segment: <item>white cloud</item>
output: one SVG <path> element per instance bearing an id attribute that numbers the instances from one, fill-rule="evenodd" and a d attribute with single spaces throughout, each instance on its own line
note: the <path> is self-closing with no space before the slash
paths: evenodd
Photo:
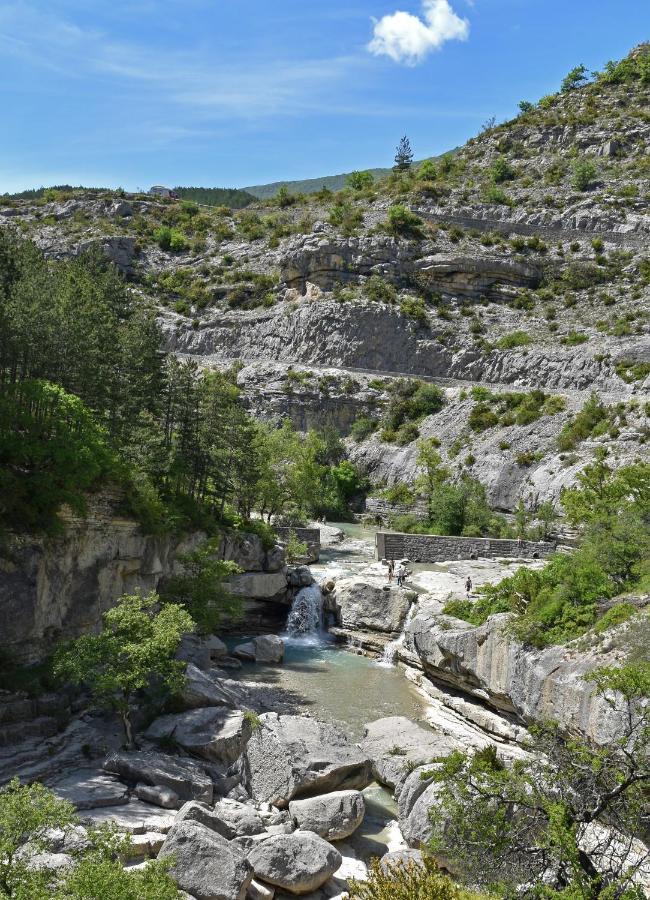
<path id="1" fill-rule="evenodd" d="M 423 19 L 406 12 L 398 11 L 375 22 L 373 39 L 368 46 L 369 51 L 375 55 L 386 55 L 396 62 L 412 65 L 422 62 L 429 52 L 438 49 L 448 40 L 466 40 L 469 33 L 469 22 L 455 13 L 447 0 L 423 0 Z"/>

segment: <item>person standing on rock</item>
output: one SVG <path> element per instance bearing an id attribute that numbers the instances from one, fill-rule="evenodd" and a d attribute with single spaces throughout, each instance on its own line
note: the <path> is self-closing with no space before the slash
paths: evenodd
<path id="1" fill-rule="evenodd" d="M 389 584 L 393 580 L 395 572 L 395 563 L 394 559 L 390 559 L 388 563 L 388 578 Z"/>
<path id="2" fill-rule="evenodd" d="M 472 589 L 473 586 L 472 581 L 470 576 L 468 574 L 465 584 L 465 590 L 467 599 L 469 599 Z"/>
<path id="3" fill-rule="evenodd" d="M 397 583 L 398 587 L 402 587 L 406 572 L 404 565 L 400 564 L 399 568 L 397 570 Z"/>

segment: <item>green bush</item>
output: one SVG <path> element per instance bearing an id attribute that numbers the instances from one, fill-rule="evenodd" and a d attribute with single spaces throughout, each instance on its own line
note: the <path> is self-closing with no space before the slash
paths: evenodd
<path id="1" fill-rule="evenodd" d="M 371 865 L 369 879 L 361 882 L 351 880 L 349 892 L 349 900 L 475 900 L 488 899 L 487 895 L 473 892 L 455 883 L 447 876 L 441 873 L 433 860 L 425 857 L 423 865 L 419 866 L 413 862 L 407 864 L 401 863 L 391 866 L 385 871 L 377 859 Z"/>
<path id="2" fill-rule="evenodd" d="M 591 436 L 596 428 L 605 422 L 609 422 L 611 418 L 611 410 L 601 402 L 597 394 L 593 393 L 585 403 L 581 411 L 569 422 L 563 428 L 558 438 L 558 447 L 562 452 L 574 449 L 577 445 Z"/>
<path id="3" fill-rule="evenodd" d="M 400 446 L 405 446 L 416 440 L 421 435 L 416 424 L 412 422 L 408 422 L 400 426 L 395 436 L 395 442 Z"/>
<path id="4" fill-rule="evenodd" d="M 364 283 L 363 290 L 365 296 L 374 301 L 388 303 L 395 303 L 397 299 L 397 292 L 394 286 L 382 278 L 378 275 L 373 275 Z"/>
<path id="5" fill-rule="evenodd" d="M 496 349 L 503 350 L 509 350 L 530 345 L 533 341 L 532 337 L 525 331 L 515 331 L 501 337 L 494 345 Z"/>
<path id="6" fill-rule="evenodd" d="M 411 239 L 421 239 L 424 237 L 423 220 L 403 204 L 397 204 L 389 208 L 386 222 L 384 227 L 387 232 L 396 237 L 403 237 Z"/>
<path id="7" fill-rule="evenodd" d="M 400 310 L 405 316 L 414 320 L 419 324 L 424 325 L 428 323 L 428 318 L 424 301 L 421 297 L 405 297 L 399 304 Z"/>
<path id="8" fill-rule="evenodd" d="M 504 191 L 500 187 L 495 184 L 489 184 L 483 190 L 482 195 L 484 202 L 492 204 L 507 205 L 511 205 L 512 201 Z"/>
<path id="9" fill-rule="evenodd" d="M 367 416 L 362 416 L 355 420 L 351 427 L 350 432 L 351 435 L 355 441 L 360 442 L 366 439 L 377 430 L 379 422 Z"/>
<path id="10" fill-rule="evenodd" d="M 586 159 L 580 159 L 574 163 L 572 174 L 572 186 L 577 190 L 583 192 L 589 188 L 596 177 L 597 171 L 594 163 Z"/>
<path id="11" fill-rule="evenodd" d="M 374 177 L 371 171 L 353 171 L 347 178 L 347 183 L 353 190 L 360 191 L 366 190 L 374 185 Z"/>
<path id="12" fill-rule="evenodd" d="M 598 633 L 602 633 L 627 621 L 639 611 L 633 604 L 626 602 L 621 602 L 607 610 L 597 622 L 594 629 Z"/>
<path id="13" fill-rule="evenodd" d="M 493 181 L 497 184 L 514 179 L 517 175 L 510 165 L 507 159 L 503 156 L 500 156 L 495 159 L 490 168 L 490 173 Z"/>
<path id="14" fill-rule="evenodd" d="M 421 163 L 417 170 L 417 178 L 422 181 L 435 181 L 437 177 L 438 171 L 434 162 L 432 159 L 427 159 Z"/>
<path id="15" fill-rule="evenodd" d="M 588 342 L 589 336 L 584 333 L 572 330 L 568 334 L 561 338 L 561 344 L 568 346 L 576 346 Z"/>

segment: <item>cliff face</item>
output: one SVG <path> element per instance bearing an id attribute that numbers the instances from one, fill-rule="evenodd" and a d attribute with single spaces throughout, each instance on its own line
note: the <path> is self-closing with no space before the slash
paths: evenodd
<path id="1" fill-rule="evenodd" d="M 624 651 L 614 649 L 611 636 L 586 648 L 575 643 L 538 650 L 524 646 L 507 633 L 508 614 L 494 615 L 483 625 L 476 628 L 463 621 L 427 611 L 426 602 L 406 626 L 404 647 L 399 656 L 423 671 L 435 683 L 471 696 L 506 714 L 513 714 L 526 723 L 554 720 L 565 730 L 587 736 L 596 743 L 602 744 L 613 741 L 623 730 L 625 711 L 622 705 L 612 706 L 601 696 L 595 695 L 593 686 L 584 676 L 600 666 L 620 664 Z"/>
<path id="2" fill-rule="evenodd" d="M 44 658 L 59 641 L 74 638 L 99 627 L 102 615 L 122 593 L 155 591 L 163 579 L 176 571 L 178 555 L 191 550 L 205 538 L 199 532 L 185 537 L 145 535 L 135 521 L 116 517 L 107 503 L 101 500 L 93 502 L 86 518 L 68 517 L 64 535 L 55 538 L 17 537 L 0 560 L 0 630 L 3 645 L 21 662 L 32 663 Z M 264 550 L 259 539 L 252 534 L 222 539 L 220 555 L 237 563 L 246 572 L 256 573 L 258 582 L 265 581 L 256 594 L 261 599 L 285 593 L 287 584 L 282 553 Z"/>

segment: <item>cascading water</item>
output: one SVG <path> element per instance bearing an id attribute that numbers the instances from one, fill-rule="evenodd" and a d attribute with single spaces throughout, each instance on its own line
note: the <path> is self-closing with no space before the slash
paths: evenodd
<path id="1" fill-rule="evenodd" d="M 314 584 L 307 587 L 303 587 L 294 598 L 287 622 L 286 632 L 288 639 L 297 639 L 304 642 L 319 641 L 324 638 L 323 623 L 323 597 L 320 585 Z"/>
<path id="2" fill-rule="evenodd" d="M 391 668 L 395 666 L 398 659 L 399 651 L 405 642 L 405 630 L 415 612 L 417 604 L 413 603 L 410 607 L 404 625 L 404 627 L 398 638 L 386 644 L 381 658 L 376 662 L 380 667 Z"/>

